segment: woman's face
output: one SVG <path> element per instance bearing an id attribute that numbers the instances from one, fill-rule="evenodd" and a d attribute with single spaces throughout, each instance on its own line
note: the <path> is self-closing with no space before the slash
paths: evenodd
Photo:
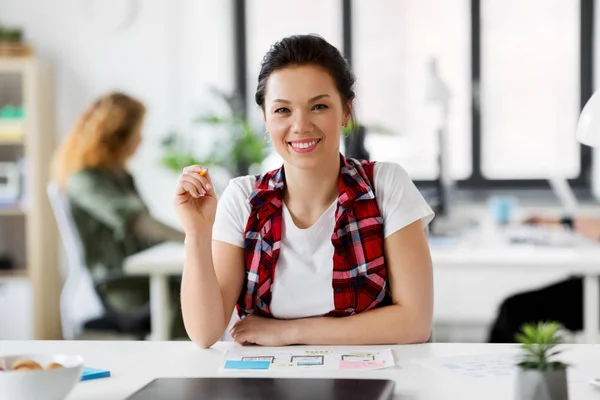
<path id="1" fill-rule="evenodd" d="M 319 168 L 339 156 L 339 145 L 342 126 L 348 123 L 350 115 L 348 111 L 350 105 L 343 104 L 341 97 L 330 74 L 323 68 L 311 65 L 289 67 L 273 72 L 267 80 L 264 110 L 264 119 L 274 148 L 286 163 L 298 168 L 307 169 Z"/>

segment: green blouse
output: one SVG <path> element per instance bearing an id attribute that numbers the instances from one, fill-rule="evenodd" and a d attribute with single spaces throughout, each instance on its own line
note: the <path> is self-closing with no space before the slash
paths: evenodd
<path id="1" fill-rule="evenodd" d="M 158 244 L 158 242 L 135 234 L 130 228 L 133 220 L 140 214 L 148 211 L 135 186 L 133 177 L 125 171 L 119 172 L 97 169 L 85 169 L 71 176 L 67 183 L 67 194 L 71 205 L 73 216 L 81 238 L 85 254 L 86 264 L 90 270 L 94 280 L 98 281 L 109 275 L 121 275 L 123 261 L 128 256 Z"/>

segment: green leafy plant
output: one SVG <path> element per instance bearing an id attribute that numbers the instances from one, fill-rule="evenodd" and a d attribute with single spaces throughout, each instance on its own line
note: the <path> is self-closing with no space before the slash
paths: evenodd
<path id="1" fill-rule="evenodd" d="M 262 163 L 267 155 L 266 148 L 266 143 L 262 136 L 258 134 L 247 120 L 245 116 L 243 103 L 237 93 L 230 95 L 213 89 L 214 94 L 227 104 L 229 110 L 229 114 L 225 116 L 219 116 L 212 114 L 205 115 L 196 119 L 196 123 L 222 128 L 227 132 L 227 135 L 216 143 L 208 158 L 208 162 L 214 164 L 227 168 L 233 175 L 245 175 L 253 164 L 258 164 Z"/>
<path id="2" fill-rule="evenodd" d="M 521 368 L 528 369 L 533 369 L 543 371 L 552 371 L 567 369 L 567 364 L 559 361 L 553 359 L 564 350 L 557 349 L 558 345 L 562 344 L 562 338 L 559 332 L 562 327 L 558 322 L 539 322 L 536 324 L 525 324 L 522 328 L 521 332 L 516 335 L 517 342 L 521 343 L 522 359 L 518 364 Z"/>
<path id="3" fill-rule="evenodd" d="M 23 33 L 22 29 L 16 28 L 11 28 L 4 26 L 0 25 L 0 41 L 4 41 L 9 42 L 18 43 L 22 42 L 23 38 Z"/>
<path id="4" fill-rule="evenodd" d="M 193 120 L 196 124 L 212 126 L 227 133 L 224 137 L 215 142 L 208 156 L 201 161 L 192 155 L 191 146 L 175 133 L 170 133 L 162 144 L 167 153 L 162 157 L 162 163 L 169 168 L 178 171 L 184 166 L 192 164 L 217 165 L 226 168 L 234 176 L 247 174 L 251 165 L 262 163 L 267 155 L 266 142 L 253 128 L 247 120 L 243 108 L 243 104 L 237 94 L 229 95 L 213 89 L 214 94 L 220 98 L 228 107 L 228 114 L 224 116 L 213 114 L 205 114 Z"/>
<path id="5" fill-rule="evenodd" d="M 161 144 L 165 152 L 161 159 L 161 164 L 171 170 L 179 173 L 184 167 L 195 164 L 202 164 L 202 161 L 198 159 L 192 154 L 191 149 L 192 148 L 177 132 L 171 132 L 163 139 Z"/>

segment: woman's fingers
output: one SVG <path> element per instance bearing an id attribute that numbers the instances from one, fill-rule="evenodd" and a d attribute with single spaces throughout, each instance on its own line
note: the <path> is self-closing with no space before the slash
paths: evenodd
<path id="1" fill-rule="evenodd" d="M 179 183 L 177 193 L 179 195 L 184 195 L 188 193 L 196 198 L 209 194 L 214 195 L 214 189 L 207 168 L 201 165 L 192 165 L 184 168 L 182 173 L 179 178 Z"/>
<path id="2" fill-rule="evenodd" d="M 191 173 L 196 174 L 199 176 L 204 177 L 208 180 L 210 180 L 210 175 L 207 168 L 205 166 L 199 165 L 192 165 L 184 168 L 183 171 L 185 173 Z"/>
<path id="3" fill-rule="evenodd" d="M 185 175 L 186 180 L 194 183 L 196 187 L 200 188 L 199 189 L 198 191 L 204 195 L 205 194 L 210 192 L 212 188 L 212 187 L 206 178 L 192 172 L 188 172 L 183 174 L 184 177 Z"/>
<path id="4" fill-rule="evenodd" d="M 247 332 L 237 332 L 235 336 L 232 335 L 232 337 L 236 342 L 240 344 L 244 344 L 250 341 L 250 340 L 249 336 Z"/>
<path id="5" fill-rule="evenodd" d="M 236 341 L 238 341 L 238 338 L 243 334 L 243 330 L 237 329 L 230 331 L 230 333 L 232 338 Z"/>
<path id="6" fill-rule="evenodd" d="M 206 192 L 199 180 L 196 179 L 188 174 L 182 174 L 179 178 L 179 184 L 178 195 L 182 195 L 186 193 L 186 192 L 193 196 L 197 198 L 202 196 L 206 194 Z"/>
<path id="7" fill-rule="evenodd" d="M 230 328 L 230 333 L 232 336 L 233 337 L 234 335 L 239 333 L 243 331 L 243 325 L 239 325 L 241 321 L 239 321 Z"/>
<path id="8" fill-rule="evenodd" d="M 209 175 L 203 176 L 202 176 L 198 174 L 191 173 L 189 175 L 198 180 L 201 184 L 204 189 L 207 193 L 211 192 L 213 188 L 212 185 L 207 177 Z"/>
<path id="9" fill-rule="evenodd" d="M 213 187 L 210 175 L 207 168 L 201 165 L 194 165 L 183 168 L 183 173 L 194 177 L 198 179 L 202 185 L 202 186 L 207 193 L 214 194 Z"/>
<path id="10" fill-rule="evenodd" d="M 238 321 L 230 330 L 231 336 L 235 342 L 244 346 L 255 345 L 256 339 L 252 329 L 248 329 L 248 328 L 244 322 L 249 316 L 247 316 L 244 320 Z"/>
<path id="11" fill-rule="evenodd" d="M 191 172 L 195 172 L 202 176 L 204 176 L 208 174 L 208 169 L 205 167 L 201 165 L 189 165 L 191 166 L 184 167 L 183 171 L 184 173 Z"/>

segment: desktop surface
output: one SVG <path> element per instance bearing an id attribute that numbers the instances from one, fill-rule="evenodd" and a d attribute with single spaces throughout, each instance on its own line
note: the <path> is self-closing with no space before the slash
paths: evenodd
<path id="1" fill-rule="evenodd" d="M 0 354 L 28 354 L 35 353 L 80 355 L 84 360 L 86 366 L 108 370 L 112 373 L 109 378 L 79 382 L 65 400 L 92 400 L 125 399 L 155 379 L 161 377 L 247 378 L 358 379 L 389 379 L 395 382 L 395 399 L 428 400 L 450 399 L 473 400 L 504 400 L 514 398 L 514 379 L 470 377 L 445 367 L 447 360 L 451 358 L 454 366 L 461 359 L 505 355 L 512 359 L 519 351 L 518 345 L 435 343 L 417 345 L 379 346 L 368 346 L 374 350 L 392 349 L 396 367 L 367 371 L 361 370 L 325 371 L 321 370 L 291 371 L 227 371 L 222 369 L 226 352 L 240 349 L 239 345 L 229 342 L 219 342 L 209 349 L 200 349 L 192 342 L 178 341 L 167 342 L 125 341 L 0 341 Z M 599 400 L 600 390 L 588 383 L 599 376 L 600 345 L 568 345 L 560 359 L 570 365 L 569 396 L 570 400 Z M 364 350 L 364 346 L 296 346 L 300 350 L 323 350 L 342 349 L 346 351 Z M 269 348 L 271 352 L 284 351 L 289 348 Z"/>

